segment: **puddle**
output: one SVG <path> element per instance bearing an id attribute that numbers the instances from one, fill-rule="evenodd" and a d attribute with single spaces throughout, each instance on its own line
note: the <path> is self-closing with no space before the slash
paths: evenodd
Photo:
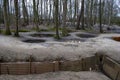
<path id="1" fill-rule="evenodd" d="M 92 34 L 81 33 L 79 34 L 75 34 L 79 37 L 84 38 L 93 38 L 98 36 L 94 34 Z"/>
<path id="2" fill-rule="evenodd" d="M 33 33 L 35 34 L 31 34 L 30 36 L 35 37 L 52 37 L 56 34 L 49 34 L 37 33 Z"/>
<path id="3" fill-rule="evenodd" d="M 27 39 L 23 40 L 23 42 L 30 43 L 42 43 L 46 41 L 47 40 L 41 39 Z"/>

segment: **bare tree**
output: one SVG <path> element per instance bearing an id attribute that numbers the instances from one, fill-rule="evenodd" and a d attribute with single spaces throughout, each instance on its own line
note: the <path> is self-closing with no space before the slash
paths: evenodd
<path id="1" fill-rule="evenodd" d="M 24 24 L 28 25 L 29 23 L 29 18 L 27 10 L 25 3 L 25 0 L 22 0 L 22 6 L 23 12 L 22 10 L 23 14 Z"/>
<path id="2" fill-rule="evenodd" d="M 43 0 L 41 0 L 41 23 L 44 23 L 42 22 L 43 18 Z"/>
<path id="3" fill-rule="evenodd" d="M 49 24 L 51 22 L 51 18 L 52 10 L 52 2 L 53 1 L 49 0 L 50 6 L 49 4 L 50 9 L 49 16 Z"/>
<path id="4" fill-rule="evenodd" d="M 63 26 L 62 31 L 62 35 L 65 36 L 67 35 L 66 25 L 66 21 L 67 11 L 67 0 L 63 0 Z"/>
<path id="5" fill-rule="evenodd" d="M 84 29 L 84 0 L 82 0 L 81 9 L 80 16 L 79 14 L 78 21 L 76 29 L 80 29 L 80 23 L 82 19 L 82 29 Z"/>
<path id="6" fill-rule="evenodd" d="M 39 31 L 39 20 L 38 9 L 36 7 L 36 2 L 37 1 L 33 0 L 33 10 L 34 18 L 34 22 L 36 27 L 36 31 Z"/>
<path id="7" fill-rule="evenodd" d="M 17 38 L 19 36 L 18 23 L 19 16 L 18 13 L 19 15 L 18 10 L 18 0 L 14 0 L 15 13 L 15 24 L 16 28 L 14 36 L 15 35 Z"/>
<path id="8" fill-rule="evenodd" d="M 9 9 L 8 11 L 9 4 L 9 0 L 4 0 L 3 3 L 3 8 L 4 18 L 4 22 L 6 27 L 5 34 L 7 35 L 11 35 L 9 24 L 9 11 L 8 13 Z"/>
<path id="9" fill-rule="evenodd" d="M 59 33 L 59 29 L 58 25 L 59 27 L 59 23 L 58 19 L 59 13 L 58 14 L 59 10 L 59 6 L 58 8 L 59 4 L 58 6 L 59 2 L 59 0 L 54 0 L 55 12 L 55 22 L 56 34 L 56 39 L 59 39 L 60 38 Z"/>
<path id="10" fill-rule="evenodd" d="M 102 1 L 100 0 L 99 5 L 99 18 L 100 26 L 99 24 L 100 29 L 100 33 L 103 33 L 102 24 Z"/>

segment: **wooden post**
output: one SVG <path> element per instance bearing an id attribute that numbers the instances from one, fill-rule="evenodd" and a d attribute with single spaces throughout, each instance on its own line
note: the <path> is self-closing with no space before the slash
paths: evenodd
<path id="1" fill-rule="evenodd" d="M 31 73 L 32 61 L 33 58 L 31 54 L 30 56 L 29 61 L 30 63 L 29 68 L 29 72 L 31 75 Z"/>
<path id="2" fill-rule="evenodd" d="M 7 66 L 6 70 L 7 68 L 7 74 L 10 74 L 9 69 L 7 64 L 6 68 Z"/>
<path id="3" fill-rule="evenodd" d="M 84 72 L 85 68 L 84 59 L 82 59 L 82 69 Z"/>
<path id="4" fill-rule="evenodd" d="M 59 71 L 59 61 L 54 61 L 53 64 L 54 64 L 54 68 L 53 72 Z"/>
<path id="5" fill-rule="evenodd" d="M 115 80 L 118 80 L 119 72 L 118 72 L 116 76 Z"/>

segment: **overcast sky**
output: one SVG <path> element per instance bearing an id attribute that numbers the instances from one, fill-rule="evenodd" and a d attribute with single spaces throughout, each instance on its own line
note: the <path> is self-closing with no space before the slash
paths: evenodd
<path id="1" fill-rule="evenodd" d="M 28 6 L 32 5 L 33 1 L 31 0 L 24 0 L 27 1 L 27 6 Z M 120 0 L 115 0 L 117 5 L 119 6 L 120 9 Z M 13 1 L 9 4 L 14 4 Z M 14 9 L 14 5 L 9 5 L 12 6 Z M 2 1 L 4 0 L 0 0 L 0 2 Z M 119 14 L 117 15 L 120 15 L 120 11 Z M 20 5 L 22 4 L 21 2 Z M 21 1 L 23 0 L 19 0 Z M 80 1 L 82 0 L 78 0 Z M 10 1 L 11 1 L 12 0 L 10 0 Z M 48 8 L 49 8 L 49 7 L 48 6 Z"/>

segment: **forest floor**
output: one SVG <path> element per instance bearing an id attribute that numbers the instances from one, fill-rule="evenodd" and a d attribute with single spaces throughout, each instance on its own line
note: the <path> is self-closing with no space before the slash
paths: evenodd
<path id="1" fill-rule="evenodd" d="M 120 62 L 120 42 L 115 41 L 111 39 L 111 37 L 116 36 L 120 36 L 120 34 L 116 34 L 113 33 L 109 34 L 101 34 L 96 37 L 87 39 L 85 38 L 86 40 L 84 42 L 79 40 L 80 41 L 73 41 L 75 40 L 69 41 L 65 41 L 60 42 L 56 41 L 49 41 L 42 43 L 30 43 L 22 42 L 21 38 L 17 38 L 10 36 L 6 36 L 0 35 L 0 59 L 2 59 L 4 61 L 26 61 L 31 56 L 33 57 L 35 61 L 52 61 L 60 59 L 61 60 L 76 60 L 81 59 L 85 57 L 87 57 L 94 56 L 96 53 L 103 54 L 107 55 L 119 62 Z M 72 34 L 74 34 L 73 32 Z"/>
<path id="2" fill-rule="evenodd" d="M 12 36 L 8 36 L 0 35 L 0 58 L 1 60 L 10 62 L 15 61 L 24 61 L 28 60 L 31 55 L 33 57 L 35 61 L 47 61 L 62 60 L 78 60 L 87 57 L 93 56 L 97 53 L 107 55 L 120 63 L 120 42 L 115 41 L 110 37 L 119 37 L 120 35 L 120 34 L 114 33 L 104 34 L 100 34 L 95 37 L 91 38 L 82 38 L 76 35 L 77 34 L 89 34 L 85 32 L 76 32 L 70 33 L 70 36 L 64 37 L 62 41 L 61 40 L 59 41 L 53 40 L 53 38 L 47 38 L 47 41 L 42 43 L 31 43 L 23 42 L 23 41 L 25 38 L 30 39 L 36 38 L 38 39 L 42 39 L 38 37 L 31 37 L 30 34 L 36 33 L 34 32 L 28 32 L 26 33 L 20 33 L 21 37 L 17 38 L 16 38 Z M 55 72 L 53 73 L 48 73 L 37 75 L 18 75 L 20 76 L 14 75 L 2 75 L 0 76 L 0 80 L 111 80 L 103 74 L 99 72 Z M 45 39 L 44 37 L 43 39 Z M 68 41 L 65 41 L 66 40 Z"/>

